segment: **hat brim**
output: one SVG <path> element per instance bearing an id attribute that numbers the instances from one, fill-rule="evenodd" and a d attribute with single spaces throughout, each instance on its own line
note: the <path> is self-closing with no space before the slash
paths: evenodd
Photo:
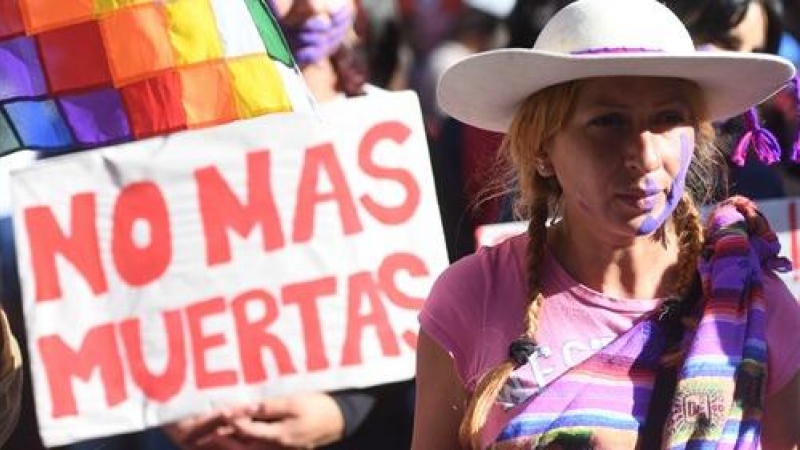
<path id="1" fill-rule="evenodd" d="M 620 53 L 581 55 L 571 55 L 526 49 L 501 49 L 470 56 L 456 63 L 445 72 L 438 83 L 437 92 L 438 101 L 443 110 L 456 119 L 479 128 L 497 132 L 506 132 L 510 126 L 514 113 L 527 96 L 546 87 L 568 81 L 587 78 L 613 76 L 645 76 L 679 78 L 694 81 L 703 90 L 711 120 L 723 120 L 739 114 L 767 99 L 785 86 L 794 74 L 794 67 L 784 59 L 773 55 L 731 52 L 702 52 L 682 54 L 646 53 Z"/>

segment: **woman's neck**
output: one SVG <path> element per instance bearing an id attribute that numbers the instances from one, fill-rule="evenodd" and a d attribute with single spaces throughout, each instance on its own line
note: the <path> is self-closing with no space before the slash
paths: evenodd
<path id="1" fill-rule="evenodd" d="M 315 99 L 319 102 L 324 102 L 332 100 L 342 94 L 337 90 L 337 75 L 330 60 L 326 58 L 315 63 L 304 66 L 301 69 L 307 85 Z"/>
<path id="2" fill-rule="evenodd" d="M 548 234 L 548 247 L 567 272 L 576 280 L 590 288 L 613 297 L 624 298 L 649 299 L 666 297 L 675 294 L 672 289 L 678 262 L 679 248 L 674 226 L 669 222 L 663 229 L 652 236 L 631 238 L 630 242 L 624 243 L 598 241 L 588 235 L 573 231 L 563 221 L 552 226 Z"/>

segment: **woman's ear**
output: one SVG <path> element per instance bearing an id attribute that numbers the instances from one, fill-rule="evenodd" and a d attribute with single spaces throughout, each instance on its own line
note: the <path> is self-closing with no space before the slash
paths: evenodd
<path id="1" fill-rule="evenodd" d="M 543 178 L 550 178 L 555 176 L 555 172 L 550 158 L 553 142 L 553 138 L 551 137 L 542 142 L 538 152 L 535 153 L 534 160 L 535 167 L 537 174 Z"/>
<path id="2" fill-rule="evenodd" d="M 536 158 L 535 163 L 535 167 L 537 172 L 540 176 L 544 178 L 548 178 L 554 176 L 554 171 L 552 165 L 549 160 L 549 158 L 543 156 Z"/>

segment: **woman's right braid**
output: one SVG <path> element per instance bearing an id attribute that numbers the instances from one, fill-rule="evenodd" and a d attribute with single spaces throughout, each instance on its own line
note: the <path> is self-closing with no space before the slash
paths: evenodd
<path id="1" fill-rule="evenodd" d="M 525 317 L 525 329 L 523 336 L 533 340 L 538 324 L 538 314 L 543 298 L 541 294 L 541 285 L 539 275 L 541 271 L 541 263 L 546 243 L 548 211 L 548 200 L 546 196 L 539 196 L 530 207 L 530 219 L 527 232 L 529 239 L 527 250 L 526 268 L 528 304 Z"/>
<path id="2" fill-rule="evenodd" d="M 694 202 L 689 194 L 685 193 L 675 211 L 675 224 L 678 236 L 679 253 L 677 267 L 677 273 L 674 280 L 673 291 L 680 301 L 677 308 L 680 325 L 684 331 L 693 329 L 697 326 L 691 314 L 695 307 L 696 299 L 688 297 L 697 273 L 697 261 L 701 253 L 703 234 L 700 214 Z M 679 340 L 665 350 L 661 358 L 661 364 L 665 367 L 677 367 L 683 360 L 687 350 L 681 346 Z"/>
<path id="3" fill-rule="evenodd" d="M 460 439 L 464 447 L 476 450 L 480 449 L 480 430 L 501 389 L 514 369 L 525 363 L 527 359 L 536 349 L 534 334 L 536 329 L 538 312 L 542 302 L 542 296 L 540 292 L 540 281 L 537 274 L 546 241 L 546 227 L 548 215 L 548 203 L 546 195 L 533 203 L 529 209 L 530 219 L 528 229 L 529 241 L 527 249 L 528 304 L 526 310 L 524 322 L 525 330 L 519 338 L 510 344 L 508 359 L 485 374 L 476 387 L 475 394 L 469 403 L 460 427 Z"/>

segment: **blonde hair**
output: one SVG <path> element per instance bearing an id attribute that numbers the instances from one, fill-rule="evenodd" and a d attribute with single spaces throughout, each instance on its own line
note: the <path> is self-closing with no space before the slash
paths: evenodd
<path id="1" fill-rule="evenodd" d="M 0 307 L 0 447 L 2 447 L 14 430 L 20 414 L 23 377 L 22 359 L 19 348 L 3 310 Z"/>
<path id="2" fill-rule="evenodd" d="M 514 211 L 520 219 L 528 219 L 527 278 L 528 302 L 525 317 L 523 338 L 533 339 L 536 333 L 539 310 L 543 302 L 537 268 L 541 261 L 545 246 L 547 221 L 557 213 L 561 189 L 554 177 L 543 178 L 536 170 L 536 161 L 543 155 L 545 144 L 563 129 L 574 112 L 579 92 L 584 82 L 579 80 L 556 85 L 534 93 L 522 102 L 501 145 L 499 167 L 504 167 L 506 174 L 500 186 L 515 193 Z M 697 259 L 702 247 L 702 229 L 697 204 L 712 202 L 720 192 L 725 179 L 718 176 L 725 166 L 720 151 L 713 145 L 714 131 L 707 117 L 701 90 L 688 80 L 685 84 L 696 126 L 696 147 L 686 180 L 687 188 L 673 215 L 678 235 L 679 254 L 673 291 L 680 296 L 686 293 L 695 276 Z M 481 449 L 480 432 L 501 389 L 516 366 L 514 361 L 507 359 L 483 375 L 471 398 L 460 427 L 460 439 L 466 448 Z"/>

